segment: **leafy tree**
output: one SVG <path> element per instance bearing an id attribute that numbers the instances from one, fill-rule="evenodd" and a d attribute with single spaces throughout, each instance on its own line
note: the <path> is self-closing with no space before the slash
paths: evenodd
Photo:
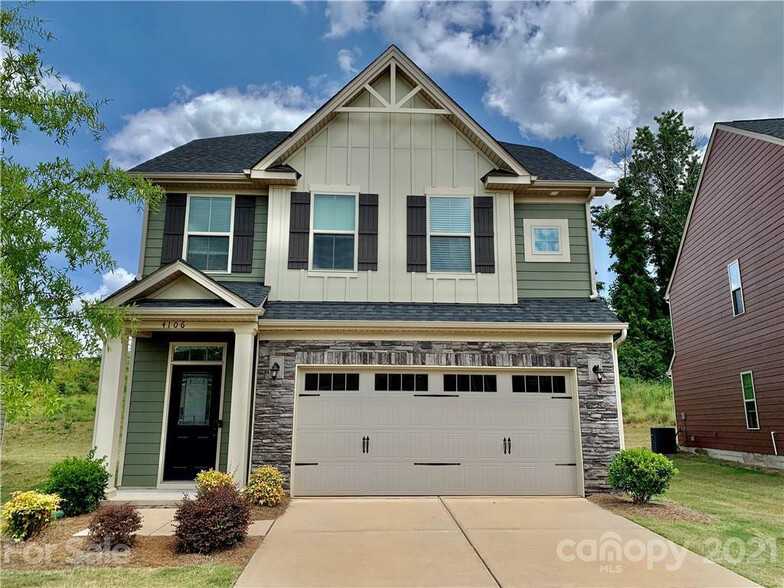
<path id="1" fill-rule="evenodd" d="M 654 118 L 659 127 L 655 133 L 647 126 L 638 128 L 632 137 L 631 129 L 618 129 L 611 138 L 611 150 L 604 157 L 615 164 L 623 175 L 614 190 L 616 205 L 594 208 L 594 220 L 601 236 L 607 240 L 614 259 L 610 268 L 617 276 L 609 291 L 609 300 L 619 317 L 630 324 L 629 341 L 619 349 L 619 365 L 622 375 L 643 379 L 659 379 L 664 377 L 672 351 L 670 323 L 664 295 L 672 270 L 700 168 L 693 129 L 684 125 L 682 112 L 668 111 Z"/>
<path id="2" fill-rule="evenodd" d="M 105 161 L 78 167 L 67 158 L 68 140 L 83 130 L 98 140 L 105 129 L 98 116 L 102 102 L 94 102 L 84 91 L 73 91 L 61 82 L 59 72 L 44 63 L 42 44 L 53 39 L 43 20 L 29 14 L 30 3 L 0 8 L 0 30 L 3 48 L 0 76 L 0 134 L 3 144 L 0 166 L 0 231 L 0 330 L 2 404 L 11 419 L 25 412 L 37 394 L 53 409 L 56 405 L 56 389 L 52 384 L 54 362 L 96 353 L 95 336 L 103 338 L 119 335 L 123 327 L 124 311 L 81 299 L 82 289 L 73 280 L 74 271 L 87 268 L 103 274 L 117 266 L 107 248 L 108 229 L 95 195 L 104 191 L 109 199 L 123 201 L 140 207 L 146 202 L 155 207 L 162 197 L 162 191 L 141 178 L 132 177 Z M 29 166 L 17 162 L 9 151 L 33 134 L 50 138 L 63 155 Z"/>

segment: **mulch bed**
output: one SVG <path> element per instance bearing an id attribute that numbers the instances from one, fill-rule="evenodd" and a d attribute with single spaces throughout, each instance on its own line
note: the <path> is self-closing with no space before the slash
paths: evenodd
<path id="1" fill-rule="evenodd" d="M 177 553 L 178 540 L 172 536 L 137 536 L 133 547 L 125 553 L 116 553 L 96 551 L 87 538 L 72 535 L 88 527 L 92 514 L 56 520 L 36 538 L 16 545 L 5 538 L 0 543 L 0 565 L 3 569 L 24 570 L 38 570 L 71 569 L 75 566 L 88 567 L 157 567 L 211 565 L 245 566 L 262 541 L 262 537 L 247 537 L 244 542 L 231 549 L 208 555 Z M 278 518 L 286 511 L 289 501 L 287 496 L 281 504 L 274 508 L 252 507 L 253 520 L 266 520 Z"/>
<path id="2" fill-rule="evenodd" d="M 718 521 L 714 517 L 668 501 L 652 502 L 645 504 L 635 504 L 628 496 L 621 494 L 609 493 L 605 494 L 592 494 L 586 498 L 592 502 L 614 513 L 627 518 L 632 517 L 643 517 L 668 521 L 678 521 L 696 523 L 711 524 Z"/>

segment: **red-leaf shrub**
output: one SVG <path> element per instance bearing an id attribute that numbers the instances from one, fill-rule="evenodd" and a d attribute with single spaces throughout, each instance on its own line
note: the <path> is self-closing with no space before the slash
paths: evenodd
<path id="1" fill-rule="evenodd" d="M 134 535 L 142 526 L 142 518 L 137 508 L 129 504 L 113 504 L 100 507 L 92 517 L 89 528 L 89 538 L 93 543 L 110 548 L 121 544 L 131 546 L 135 539 Z"/>
<path id="2" fill-rule="evenodd" d="M 180 541 L 180 551 L 205 554 L 229 548 L 244 540 L 251 522 L 250 506 L 236 488 L 218 487 L 193 499 L 186 496 L 175 514 L 176 529 L 175 534 Z"/>

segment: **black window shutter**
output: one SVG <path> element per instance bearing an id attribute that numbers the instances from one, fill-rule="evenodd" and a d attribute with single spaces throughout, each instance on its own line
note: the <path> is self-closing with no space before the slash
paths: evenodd
<path id="1" fill-rule="evenodd" d="M 493 201 L 493 197 L 474 197 L 475 267 L 476 273 L 495 273 L 494 246 Z"/>
<path id="2" fill-rule="evenodd" d="M 426 208 L 427 204 L 426 197 L 417 195 L 409 195 L 407 198 L 407 272 L 427 272 L 427 212 Z"/>
<path id="3" fill-rule="evenodd" d="M 256 196 L 236 195 L 235 200 L 232 261 L 231 272 L 236 273 L 250 273 L 252 269 L 253 246 L 256 200 Z"/>
<path id="4" fill-rule="evenodd" d="M 358 238 L 358 270 L 369 270 L 376 271 L 378 260 L 378 194 L 359 194 L 359 215 Z"/>
<path id="5" fill-rule="evenodd" d="M 166 202 L 162 244 L 161 265 L 164 265 L 183 257 L 183 244 L 185 225 L 185 217 L 187 194 L 169 193 L 166 197 Z"/>
<path id="6" fill-rule="evenodd" d="M 310 192 L 291 192 L 290 219 L 289 250 L 288 269 L 308 269 L 309 239 L 310 205 Z"/>

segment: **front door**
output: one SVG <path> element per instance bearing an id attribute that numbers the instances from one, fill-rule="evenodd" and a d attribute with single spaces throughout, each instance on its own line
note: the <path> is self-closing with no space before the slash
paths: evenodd
<path id="1" fill-rule="evenodd" d="M 168 481 L 193 480 L 200 471 L 215 468 L 218 437 L 218 432 L 221 425 L 219 421 L 222 367 L 218 365 L 212 366 L 197 366 L 175 365 L 172 369 L 172 374 L 163 480 Z"/>

